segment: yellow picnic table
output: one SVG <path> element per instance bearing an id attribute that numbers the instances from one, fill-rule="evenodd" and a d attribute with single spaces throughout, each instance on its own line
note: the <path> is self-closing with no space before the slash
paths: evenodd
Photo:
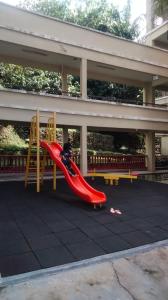
<path id="1" fill-rule="evenodd" d="M 103 177 L 105 179 L 105 183 L 107 184 L 114 185 L 112 184 L 118 185 L 118 183 L 119 179 L 123 178 L 126 179 L 130 179 L 132 184 L 132 181 L 137 179 L 137 175 L 133 175 L 129 173 L 130 174 L 123 174 L 115 173 L 117 174 L 111 173 L 101 173 L 91 172 L 87 174 L 87 176 L 91 176 L 93 180 L 96 177 Z"/>

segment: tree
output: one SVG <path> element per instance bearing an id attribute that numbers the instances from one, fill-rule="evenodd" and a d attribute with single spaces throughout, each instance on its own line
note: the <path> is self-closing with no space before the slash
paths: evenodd
<path id="1" fill-rule="evenodd" d="M 68 0 L 26 0 L 24 1 L 25 0 L 21 1 L 20 0 L 19 7 L 35 12 L 40 13 L 44 15 L 49 16 L 56 18 L 58 18 L 65 21 L 73 21 L 73 14 L 70 8 L 70 1 Z"/>
<path id="2" fill-rule="evenodd" d="M 168 0 L 153 0 L 154 2 L 154 7 L 155 15 L 159 17 L 162 17 L 164 21 L 165 20 L 168 19 Z"/>
<path id="3" fill-rule="evenodd" d="M 136 151 L 144 148 L 144 136 L 141 134 L 130 133 L 122 132 L 119 133 L 115 132 L 117 133 L 112 133 L 112 134 L 114 138 L 114 147 L 117 152 L 121 152 L 126 153 L 136 154 Z"/>
<path id="4" fill-rule="evenodd" d="M 151 31 L 155 26 L 155 23 L 158 17 L 160 17 L 164 20 L 168 19 L 168 0 L 146 0 L 146 18 L 147 28 L 147 32 Z"/>
<path id="5" fill-rule="evenodd" d="M 22 149 L 27 147 L 25 141 L 19 137 L 19 136 L 16 132 L 13 126 L 9 125 L 5 127 L 4 126 L 0 126 L 0 149 L 1 151 L 12 152 L 16 152 Z"/>
<path id="6" fill-rule="evenodd" d="M 61 87 L 60 78 L 58 74 L 54 72 L 50 72 L 42 70 L 19 66 L 17 65 L 0 63 L 0 85 L 6 88 L 18 89 L 18 90 L 22 89 L 28 91 L 33 91 L 37 92 L 41 91 L 52 94 L 61 94 Z"/>
<path id="7" fill-rule="evenodd" d="M 142 91 L 138 88 L 124 85 L 120 84 L 116 84 L 109 82 L 105 81 L 93 80 L 88 80 L 88 97 L 93 98 L 100 100 L 102 99 L 107 100 L 111 100 L 120 102 L 141 104 L 142 102 Z"/>
<path id="8" fill-rule="evenodd" d="M 49 16 L 61 19 L 61 20 L 71 22 L 83 26 L 99 30 L 104 32 L 108 32 L 117 36 L 120 36 L 132 40 L 136 38 L 139 34 L 138 26 L 137 22 L 130 23 L 130 0 L 128 0 L 126 6 L 121 13 L 113 4 L 106 0 L 74 0 L 72 8 L 72 1 L 58 0 L 31 0 L 25 1 L 21 1 L 20 6 L 23 8 Z"/>

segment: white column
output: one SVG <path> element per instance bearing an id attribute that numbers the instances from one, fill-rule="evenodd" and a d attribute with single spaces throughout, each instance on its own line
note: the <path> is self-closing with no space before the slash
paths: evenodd
<path id="1" fill-rule="evenodd" d="M 83 176 L 87 175 L 88 170 L 87 161 L 87 126 L 84 125 L 80 127 L 80 169 Z"/>
<path id="2" fill-rule="evenodd" d="M 146 84 L 146 85 L 143 90 L 143 103 L 146 104 L 155 104 L 155 89 L 153 88 L 151 82 L 150 84 Z"/>
<path id="3" fill-rule="evenodd" d="M 81 59 L 80 72 L 80 91 L 82 98 L 83 99 L 85 99 L 83 100 L 87 99 L 87 60 L 83 58 Z"/>
<path id="4" fill-rule="evenodd" d="M 145 144 L 147 159 L 147 170 L 151 172 L 154 172 L 155 170 L 155 133 L 151 132 L 147 132 L 149 133 L 146 133 L 145 140 Z"/>
<path id="5" fill-rule="evenodd" d="M 63 127 L 63 144 L 68 141 L 68 136 L 69 138 L 68 132 L 68 128 L 67 127 Z"/>
<path id="6" fill-rule="evenodd" d="M 67 75 L 63 70 L 61 74 L 62 86 L 62 95 L 66 94 L 64 95 L 66 95 L 68 91 L 68 90 Z"/>

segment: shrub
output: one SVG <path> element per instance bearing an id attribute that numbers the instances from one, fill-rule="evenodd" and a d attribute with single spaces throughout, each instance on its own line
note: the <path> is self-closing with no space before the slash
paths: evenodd
<path id="1" fill-rule="evenodd" d="M 13 126 L 9 125 L 5 127 L 1 126 L 0 129 L 0 145 L 1 153 L 12 154 L 20 153 L 21 150 L 27 148 L 27 145 L 24 140 L 20 138 L 18 134 L 16 132 Z"/>

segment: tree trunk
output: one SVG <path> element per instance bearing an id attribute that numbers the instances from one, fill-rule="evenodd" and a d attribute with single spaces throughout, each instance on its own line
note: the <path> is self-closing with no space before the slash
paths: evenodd
<path id="1" fill-rule="evenodd" d="M 154 0 L 146 0 L 146 29 L 147 33 L 153 29 L 154 27 L 154 21 L 155 17 L 154 8 Z"/>

